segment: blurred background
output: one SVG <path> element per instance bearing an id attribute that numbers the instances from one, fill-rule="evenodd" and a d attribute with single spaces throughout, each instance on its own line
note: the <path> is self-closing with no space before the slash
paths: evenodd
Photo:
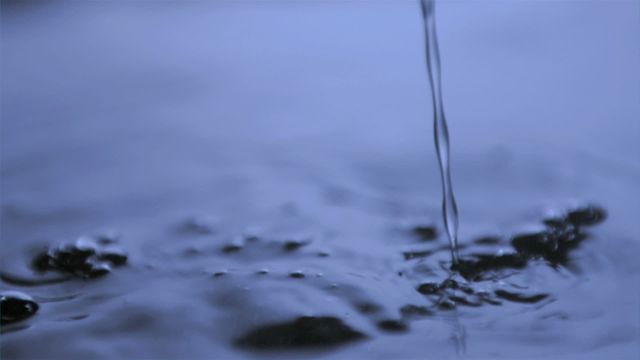
<path id="1" fill-rule="evenodd" d="M 417 1 L 125 1 L 2 1 L 1 147 L 3 203 L 27 204 L 45 208 L 63 202 L 104 202 L 156 196 L 160 182 L 177 192 L 182 186 L 208 188 L 207 177 L 227 167 L 292 161 L 300 166 L 315 167 L 352 162 L 392 166 L 409 162 L 423 162 L 426 175 L 418 181 L 438 183 L 433 149 L 431 107 L 423 54 L 423 31 Z M 461 188 L 472 187 L 491 173 L 486 166 L 473 169 L 471 165 L 489 156 L 498 163 L 508 162 L 509 152 L 547 153 L 554 158 L 582 156 L 585 165 L 612 167 L 638 178 L 640 120 L 640 5 L 635 1 L 443 1 L 438 4 L 438 23 L 442 58 L 445 103 L 452 140 L 454 182 Z"/>

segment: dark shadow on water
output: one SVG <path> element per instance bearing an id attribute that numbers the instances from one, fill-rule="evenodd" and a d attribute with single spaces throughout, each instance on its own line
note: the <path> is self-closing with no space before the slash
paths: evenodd
<path id="1" fill-rule="evenodd" d="M 299 348 L 316 348 L 331 347 L 356 341 L 366 339 L 366 335 L 348 326 L 340 319 L 333 317 L 300 317 L 290 322 L 273 324 L 260 327 L 252 331 L 235 341 L 235 345 L 242 348 L 257 350 L 269 350 Z"/>

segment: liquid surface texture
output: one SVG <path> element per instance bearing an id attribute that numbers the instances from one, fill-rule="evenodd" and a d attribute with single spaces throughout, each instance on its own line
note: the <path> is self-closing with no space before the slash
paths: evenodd
<path id="1" fill-rule="evenodd" d="M 451 253 L 441 209 L 441 179 L 432 148 L 431 103 L 425 95 L 424 28 L 418 1 L 370 1 L 32 2 L 3 2 L 1 15 L 0 243 L 1 359 L 417 359 L 637 359 L 640 269 L 638 264 L 640 196 L 637 85 L 638 14 L 636 2 L 438 2 L 438 34 L 444 62 L 441 72 L 453 143 L 451 164 L 464 227 L 460 233 L 458 274 L 451 275 Z"/>

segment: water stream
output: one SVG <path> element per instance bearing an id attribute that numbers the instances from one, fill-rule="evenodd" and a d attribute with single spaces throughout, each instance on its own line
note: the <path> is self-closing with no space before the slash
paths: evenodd
<path id="1" fill-rule="evenodd" d="M 426 61 L 433 106 L 433 117 L 434 141 L 437 154 L 442 185 L 442 208 L 444 223 L 451 249 L 451 259 L 454 266 L 458 264 L 458 211 L 451 178 L 450 159 L 450 145 L 448 128 L 444 110 L 439 49 L 436 29 L 435 8 L 435 0 L 420 0 L 425 29 L 425 43 Z"/>

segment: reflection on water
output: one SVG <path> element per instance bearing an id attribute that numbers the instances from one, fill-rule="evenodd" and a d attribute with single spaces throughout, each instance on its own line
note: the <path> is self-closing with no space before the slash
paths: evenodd
<path id="1" fill-rule="evenodd" d="M 455 183 L 465 223 L 460 239 L 461 274 L 450 278 L 447 232 L 439 226 L 439 180 L 429 143 L 428 105 L 425 96 L 419 9 L 416 2 L 334 2 L 274 3 L 56 3 L 17 7 L 2 12 L 1 232 L 2 358 L 202 358 L 299 357 L 364 358 L 469 357 L 636 358 L 638 335 L 638 229 L 635 222 L 640 194 L 637 160 L 638 90 L 627 80 L 637 75 L 637 3 L 442 3 L 438 13 L 448 110 L 457 121 L 452 122 Z"/>

